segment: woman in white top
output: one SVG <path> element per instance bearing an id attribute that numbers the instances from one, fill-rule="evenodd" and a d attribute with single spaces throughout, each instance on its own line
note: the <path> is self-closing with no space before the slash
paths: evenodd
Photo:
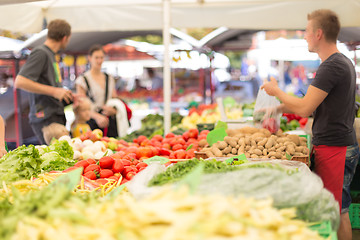
<path id="1" fill-rule="evenodd" d="M 88 123 L 92 129 L 102 129 L 104 133 L 104 136 L 114 137 L 118 136 L 115 116 L 116 114 L 116 109 L 105 105 L 107 100 L 117 97 L 115 86 L 115 82 L 112 76 L 106 74 L 101 71 L 101 67 L 105 57 L 105 53 L 101 45 L 93 45 L 89 51 L 88 58 L 90 65 L 90 69 L 76 79 L 76 89 L 77 93 L 88 96 L 93 103 L 91 114 L 91 119 Z"/>

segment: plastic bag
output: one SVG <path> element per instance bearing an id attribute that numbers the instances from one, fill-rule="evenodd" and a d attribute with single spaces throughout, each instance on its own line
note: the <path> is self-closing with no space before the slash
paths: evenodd
<path id="1" fill-rule="evenodd" d="M 276 110 L 280 103 L 276 98 L 276 97 L 268 95 L 265 91 L 265 90 L 260 89 L 258 92 L 254 109 L 254 115 L 253 113 L 254 122 L 260 122 L 262 128 L 268 129 L 271 133 L 275 133 L 279 130 L 280 126 L 280 121 L 281 113 L 277 111 Z"/>
<path id="2" fill-rule="evenodd" d="M 339 205 L 330 192 L 324 188 L 322 180 L 315 174 L 309 171 L 300 171 L 291 175 L 277 169 L 265 168 L 248 168 L 237 171 L 222 173 L 207 174 L 202 177 L 202 181 L 199 186 L 197 193 L 202 194 L 220 194 L 234 197 L 239 196 L 252 197 L 256 199 L 261 199 L 272 198 L 274 207 L 279 208 L 287 208 L 296 207 L 297 211 L 297 218 L 310 222 L 315 222 L 330 221 L 333 229 L 338 229 L 340 219 L 339 212 Z"/>

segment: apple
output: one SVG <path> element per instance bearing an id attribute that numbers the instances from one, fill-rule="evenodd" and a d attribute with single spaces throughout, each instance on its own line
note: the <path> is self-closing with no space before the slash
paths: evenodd
<path id="1" fill-rule="evenodd" d="M 117 148 L 118 147 L 117 142 L 111 141 L 109 143 L 108 141 L 108 146 L 107 147 L 112 150 L 115 151 Z"/>
<path id="2" fill-rule="evenodd" d="M 91 132 L 98 138 L 96 139 L 101 139 L 103 136 L 103 132 L 99 129 L 95 129 Z"/>

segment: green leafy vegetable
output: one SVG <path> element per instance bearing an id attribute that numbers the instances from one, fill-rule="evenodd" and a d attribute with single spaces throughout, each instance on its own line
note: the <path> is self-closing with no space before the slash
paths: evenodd
<path id="1" fill-rule="evenodd" d="M 65 158 L 61 156 L 60 155 L 60 154 L 54 151 L 55 152 L 49 152 L 42 155 L 41 158 L 43 161 L 40 168 L 46 172 L 53 171 L 62 171 L 74 165 L 75 163 L 76 162 L 72 159 Z"/>
<path id="2" fill-rule="evenodd" d="M 52 152 L 56 152 L 62 157 L 72 159 L 74 153 L 72 148 L 66 140 L 61 140 L 63 141 L 56 140 L 54 143 L 49 146 L 44 148 L 43 151 L 45 153 Z"/>
<path id="3" fill-rule="evenodd" d="M 37 149 L 32 145 L 27 146 L 23 145 L 12 151 L 8 153 L 0 159 L 0 180 L 8 182 L 11 181 L 15 181 L 21 179 L 28 179 L 33 176 L 37 176 L 41 171 L 41 167 L 40 166 L 42 162 L 40 155 Z"/>
<path id="4" fill-rule="evenodd" d="M 233 171 L 237 169 L 236 166 L 231 166 L 223 162 L 215 160 L 200 160 L 195 158 L 185 162 L 179 162 L 173 166 L 166 169 L 166 171 L 157 175 L 150 181 L 149 186 L 161 185 L 178 181 L 184 177 L 187 174 L 197 167 L 200 163 L 204 163 L 204 173 L 211 173 L 220 172 Z"/>

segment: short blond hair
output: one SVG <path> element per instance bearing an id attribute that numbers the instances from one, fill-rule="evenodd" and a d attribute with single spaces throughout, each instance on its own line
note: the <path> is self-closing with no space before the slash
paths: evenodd
<path id="1" fill-rule="evenodd" d="M 57 123 L 51 123 L 51 124 L 44 127 L 42 129 L 44 139 L 47 145 L 49 145 L 53 139 L 53 138 L 58 139 L 62 136 L 67 135 L 69 135 L 69 132 L 64 125 Z"/>
<path id="2" fill-rule="evenodd" d="M 79 97 L 76 104 L 73 104 L 73 110 L 75 114 L 82 106 L 87 105 L 85 106 L 90 106 L 91 108 L 92 103 L 90 99 L 86 97 Z"/>
<path id="3" fill-rule="evenodd" d="M 308 14 L 307 18 L 308 20 L 312 20 L 314 24 L 313 26 L 314 30 L 319 29 L 320 29 L 324 32 L 325 38 L 328 42 L 336 43 L 340 30 L 340 22 L 337 14 L 334 12 L 330 10 L 326 9 L 320 9 L 314 11 L 309 14 Z"/>

